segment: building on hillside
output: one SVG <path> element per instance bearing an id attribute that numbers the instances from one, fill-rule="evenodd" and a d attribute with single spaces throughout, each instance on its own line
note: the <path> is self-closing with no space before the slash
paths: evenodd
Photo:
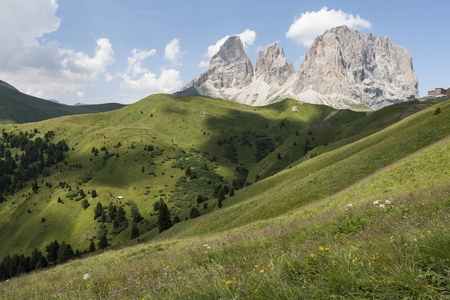
<path id="1" fill-rule="evenodd" d="M 436 97 L 441 95 L 446 96 L 450 96 L 450 88 L 448 89 L 438 88 L 434 88 L 436 89 L 432 91 L 428 91 L 428 97 Z"/>

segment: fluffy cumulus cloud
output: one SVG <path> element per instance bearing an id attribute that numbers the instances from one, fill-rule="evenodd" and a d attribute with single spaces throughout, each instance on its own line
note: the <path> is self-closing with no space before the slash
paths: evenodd
<path id="1" fill-rule="evenodd" d="M 155 49 L 147 51 L 134 49 L 132 51 L 132 56 L 128 57 L 128 66 L 127 71 L 122 77 L 121 88 L 126 90 L 139 91 L 144 91 L 148 93 L 169 93 L 179 88 L 182 84 L 179 71 L 172 68 L 162 70 L 159 77 L 145 68 L 141 66 L 142 61 L 156 53 Z M 167 54 L 167 46 L 166 47 L 166 56 Z M 172 40 L 168 45 L 172 44 Z"/>
<path id="2" fill-rule="evenodd" d="M 123 75 L 122 88 L 137 91 L 145 91 L 149 93 L 169 93 L 177 89 L 181 86 L 182 82 L 180 76 L 179 71 L 174 69 L 163 69 L 159 77 L 156 76 L 156 74 L 149 72 L 144 73 L 140 78 L 133 79 L 127 74 Z"/>
<path id="3" fill-rule="evenodd" d="M 353 14 L 343 12 L 342 10 L 337 10 L 332 9 L 330 10 L 326 7 L 324 7 L 318 11 L 307 12 L 302 14 L 290 27 L 285 37 L 292 39 L 306 47 L 309 47 L 317 36 L 323 34 L 326 30 L 337 26 L 346 25 L 350 28 L 355 28 L 359 29 L 366 28 L 371 28 L 371 23 L 358 15 L 354 16 Z"/>
<path id="4" fill-rule="evenodd" d="M 227 35 L 219 40 L 214 44 L 209 46 L 207 52 L 204 56 L 209 60 L 203 60 L 199 63 L 199 67 L 208 67 L 209 65 L 209 61 L 220 49 L 220 48 L 230 36 L 231 35 Z M 256 32 L 248 29 L 239 34 L 236 34 L 236 36 L 239 36 L 243 44 L 244 48 L 247 48 L 253 44 L 256 38 Z"/>
<path id="5" fill-rule="evenodd" d="M 148 72 L 148 70 L 147 69 L 142 67 L 141 65 L 141 61 L 144 60 L 150 56 L 152 56 L 156 53 L 156 49 L 152 49 L 148 51 L 142 50 L 134 49 L 130 52 L 132 52 L 132 56 L 127 58 L 128 62 L 128 65 L 127 72 L 131 72 L 134 76 Z"/>
<path id="6" fill-rule="evenodd" d="M 174 38 L 171 42 L 166 45 L 165 49 L 165 53 L 164 58 L 169 61 L 173 63 L 173 64 L 177 64 L 179 59 L 181 55 L 180 50 L 179 40 L 176 38 Z"/>
<path id="7" fill-rule="evenodd" d="M 85 53 L 63 48 L 57 41 L 48 41 L 44 43 L 41 39 L 44 35 L 58 30 L 61 21 L 55 14 L 58 7 L 56 0 L 5 0 L 0 2 L 0 27 L 8 30 L 0 30 L 0 39 L 2 43 L 0 50 L 0 79 L 8 82 L 25 92 L 39 97 L 52 98 L 58 98 L 63 97 L 76 90 L 83 85 L 93 85 L 96 81 L 99 74 L 105 72 L 107 66 L 114 61 L 114 54 L 111 44 L 108 39 L 97 39 L 94 57 L 90 57 Z"/>

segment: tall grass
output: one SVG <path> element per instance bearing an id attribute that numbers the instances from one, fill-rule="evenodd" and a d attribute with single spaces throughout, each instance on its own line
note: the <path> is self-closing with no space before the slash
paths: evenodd
<path id="1" fill-rule="evenodd" d="M 450 297 L 450 280 L 447 273 L 450 268 L 450 253 L 447 248 L 450 242 L 450 185 L 446 162 L 450 161 L 450 140 L 446 139 L 397 163 L 347 190 L 297 211 L 256 226 L 249 225 L 240 229 L 203 237 L 160 241 L 115 251 L 110 251 L 53 268 L 0 283 L 0 297 L 7 299 L 39 298 L 122 299 L 317 299 L 331 298 L 352 299 L 444 299 Z M 414 190 L 407 186 L 419 178 L 422 184 Z"/>

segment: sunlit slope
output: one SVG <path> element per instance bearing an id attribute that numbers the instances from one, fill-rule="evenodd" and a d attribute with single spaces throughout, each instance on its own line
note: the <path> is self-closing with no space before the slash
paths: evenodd
<path id="1" fill-rule="evenodd" d="M 291 169 L 279 173 L 271 177 L 256 183 L 239 192 L 233 197 L 226 200 L 223 208 L 201 218 L 190 221 L 188 225 L 179 224 L 162 236 L 177 237 L 195 236 L 215 233 L 251 223 L 275 217 L 301 207 L 309 203 L 334 194 L 371 175 L 383 168 L 411 154 L 448 136 L 450 131 L 450 100 L 409 117 L 377 133 L 350 144 L 308 160 Z M 442 113 L 434 115 L 437 106 L 441 109 Z M 417 187 L 422 183 L 416 182 Z M 368 190 L 369 196 L 372 191 Z"/>
<path id="2" fill-rule="evenodd" d="M 430 99 L 424 102 L 416 101 L 412 101 L 391 105 L 370 113 L 360 113 L 348 110 L 344 110 L 334 111 L 322 121 L 309 126 L 295 135 L 288 138 L 269 155 L 249 171 L 248 181 L 253 182 L 257 179 L 262 179 L 277 173 L 282 170 L 296 165 L 311 157 L 333 150 L 368 136 L 397 122 L 411 115 L 442 101 L 439 99 Z"/>
<path id="3" fill-rule="evenodd" d="M 276 144 L 308 126 L 325 118 L 332 109 L 324 106 L 305 105 L 301 112 L 293 113 L 290 107 L 297 102 L 289 100 L 266 107 L 257 109 L 223 100 L 204 97 L 179 97 L 168 95 L 153 95 L 134 104 L 118 110 L 104 113 L 62 117 L 39 122 L 19 125 L 3 125 L 4 130 L 15 132 L 24 131 L 31 132 L 38 131 L 37 136 L 42 137 L 48 130 L 55 133 L 54 141 L 65 139 L 70 148 L 64 163 L 51 168 L 49 176 L 40 176 L 36 179 L 40 187 L 36 194 L 31 189 L 31 181 L 22 190 L 6 197 L 7 201 L 0 204 L 0 239 L 6 242 L 0 244 L 1 256 L 11 253 L 29 253 L 34 248 L 41 249 L 54 240 L 63 240 L 71 244 L 74 249 L 87 249 L 91 239 L 98 240 L 100 224 L 93 220 L 93 209 L 99 202 L 106 207 L 110 203 L 123 205 L 129 219 L 130 209 L 124 203 L 130 200 L 135 202 L 146 221 L 139 224 L 139 229 L 143 233 L 155 227 L 157 217 L 153 209 L 154 202 L 162 198 L 169 204 L 177 180 L 186 173 L 182 170 L 172 166 L 176 154 L 184 151 L 190 155 L 196 155 L 215 167 L 214 171 L 225 179 L 230 186 L 235 177 L 234 170 L 239 165 L 250 168 L 256 164 L 255 144 L 258 139 L 270 139 Z M 90 204 L 87 209 L 83 209 L 80 202 L 67 197 L 70 190 L 84 189 Z M 232 142 L 237 152 L 234 162 L 226 156 L 225 144 L 218 144 L 225 139 Z M 124 232 L 109 238 L 112 244 L 129 240 L 130 232 L 129 226 Z M 148 144 L 160 150 L 157 155 L 144 150 Z M 89 193 L 94 189 L 100 195 L 93 199 Z M 69 187 L 59 188 L 61 182 L 67 183 Z M 100 152 L 96 155 L 92 152 L 93 147 Z M 124 201 L 117 200 L 117 196 L 124 196 Z M 247 143 L 243 143 L 240 139 L 246 139 Z M 20 152 L 15 149 L 13 155 Z M 188 212 L 180 216 L 185 218 Z"/>
<path id="4" fill-rule="evenodd" d="M 387 299 L 408 297 L 414 298 L 446 299 L 450 287 L 447 275 L 450 259 L 447 248 L 450 237 L 448 232 L 450 200 L 450 188 L 448 164 L 450 160 L 449 119 L 449 102 L 438 105 L 442 113 L 434 115 L 435 107 L 408 118 L 376 134 L 337 150 L 320 155 L 286 171 L 239 191 L 235 196 L 224 201 L 224 207 L 216 212 L 177 225 L 163 234 L 161 240 L 104 253 L 56 267 L 50 270 L 11 279 L 9 283 L 0 283 L 1 296 L 10 299 L 58 297 L 71 299 L 75 293 L 83 298 L 206 299 L 226 298 L 255 299 L 321 299 L 334 297 Z M 332 177 L 341 179 L 346 188 L 341 188 Z M 266 212 L 266 218 L 259 217 L 266 208 L 277 213 Z M 239 214 L 244 217 L 229 225 Z M 396 141 L 404 146 L 404 151 L 396 146 Z M 382 154 L 377 154 L 380 146 L 390 146 L 382 149 Z M 89 279 L 82 279 L 88 273 Z"/>

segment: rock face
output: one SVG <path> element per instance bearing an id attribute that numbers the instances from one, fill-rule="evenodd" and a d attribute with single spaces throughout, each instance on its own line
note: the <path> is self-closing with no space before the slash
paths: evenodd
<path id="1" fill-rule="evenodd" d="M 407 100 L 410 95 L 418 96 L 418 80 L 413 67 L 411 55 L 402 47 L 395 45 L 387 37 L 374 37 L 371 33 L 362 35 L 359 31 L 342 26 L 325 31 L 323 35 L 317 37 L 305 56 L 304 62 L 296 74 L 292 64 L 287 64 L 282 47 L 281 50 L 276 42 L 272 44 L 259 54 L 254 70 L 244 50 L 239 37 L 230 37 L 211 60 L 208 71 L 186 85 L 181 92 L 195 90 L 198 94 L 222 98 L 256 106 L 265 105 L 288 98 L 292 98 L 305 102 L 330 105 L 336 108 L 347 108 L 359 110 L 378 109 L 387 105 Z"/>
<path id="2" fill-rule="evenodd" d="M 187 90 L 193 86 L 199 94 L 226 99 L 233 99 L 235 94 L 241 89 L 252 83 L 253 71 L 253 67 L 248 57 L 245 52 L 241 41 L 239 37 L 235 36 L 229 38 L 220 48 L 219 52 L 212 57 L 209 67 L 207 72 L 202 74 L 197 78 L 188 83 L 182 90 Z"/>
<path id="3" fill-rule="evenodd" d="M 288 64 L 285 57 L 284 53 L 283 48 L 279 49 L 278 43 L 274 43 L 267 46 L 265 50 L 259 53 L 257 61 L 255 67 L 255 78 L 262 78 L 266 83 L 270 84 L 274 83 L 280 86 L 284 84 L 289 77 L 294 73 L 294 69 L 293 64 Z"/>
<path id="4" fill-rule="evenodd" d="M 296 95 L 310 89 L 322 95 L 340 95 L 373 108 L 377 109 L 401 100 L 405 101 L 408 96 L 413 95 L 418 96 L 418 80 L 413 67 L 411 56 L 406 49 L 394 44 L 386 37 L 375 37 L 371 34 L 362 34 L 345 26 L 340 26 L 327 31 L 322 35 L 316 38 L 305 57 L 304 62 L 297 72 L 295 81 L 292 86 L 292 93 Z"/>

